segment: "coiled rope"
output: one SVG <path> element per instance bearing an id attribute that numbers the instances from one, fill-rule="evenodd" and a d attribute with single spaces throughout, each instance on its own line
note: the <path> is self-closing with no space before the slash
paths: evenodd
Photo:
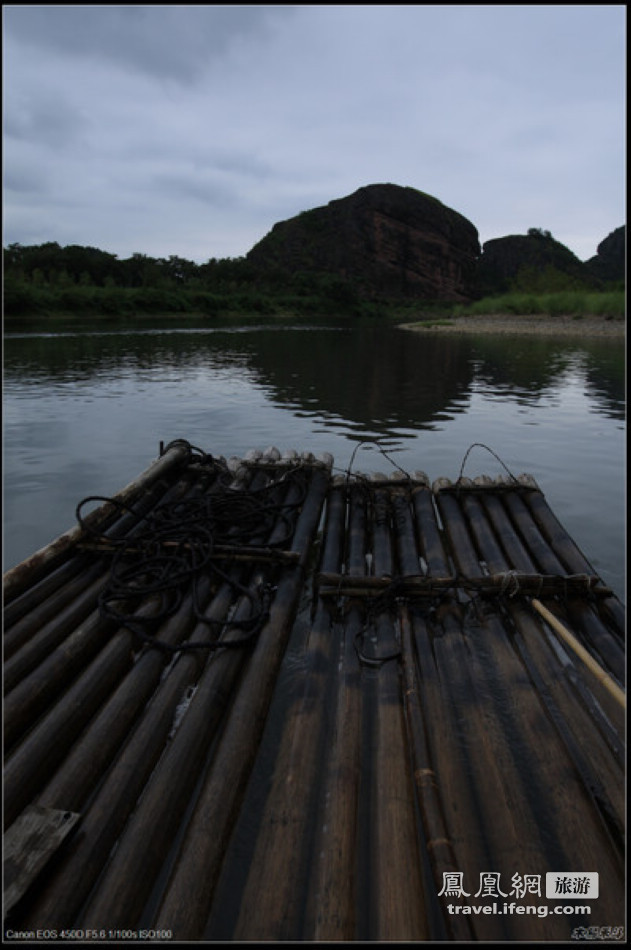
<path id="1" fill-rule="evenodd" d="M 268 619 L 271 591 L 269 585 L 260 584 L 254 588 L 245 586 L 220 566 L 224 554 L 216 548 L 227 545 L 246 554 L 255 537 L 269 538 L 273 530 L 274 540 L 265 542 L 266 549 L 280 549 L 292 536 L 295 517 L 305 498 L 307 487 L 305 470 L 295 466 L 261 489 L 244 491 L 227 485 L 229 473 L 225 464 L 202 453 L 197 460 L 214 467 L 219 476 L 211 493 L 195 493 L 183 499 L 160 504 L 145 515 L 116 499 L 103 496 L 87 496 L 76 507 L 76 518 L 86 534 L 104 550 L 112 554 L 109 576 L 97 602 L 102 616 L 132 631 L 141 642 L 169 653 L 239 647 L 251 643 Z M 189 591 L 192 599 L 192 611 L 196 620 L 214 629 L 212 638 L 172 645 L 156 638 L 150 630 L 177 612 Z M 199 588 L 201 577 L 227 583 L 236 597 L 243 596 L 249 606 L 244 617 L 219 620 L 206 616 L 200 602 Z M 83 506 L 92 501 L 107 502 L 135 518 L 134 527 L 122 538 L 111 538 L 92 529 L 82 516 Z M 145 597 L 157 598 L 157 605 L 149 617 L 138 616 L 138 608 Z M 277 501 L 279 490 L 290 484 L 298 488 L 291 503 Z M 227 627 L 240 629 L 243 636 L 221 639 L 222 630 Z"/>

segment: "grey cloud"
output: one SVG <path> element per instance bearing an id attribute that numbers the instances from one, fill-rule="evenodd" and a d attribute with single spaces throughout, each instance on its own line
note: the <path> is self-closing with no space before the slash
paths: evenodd
<path id="1" fill-rule="evenodd" d="M 5 123 L 4 130 L 7 137 L 20 140 L 33 141 L 53 147 L 67 146 L 71 141 L 75 140 L 88 125 L 88 121 L 82 112 L 45 90 L 39 90 L 37 94 L 27 93 L 20 97 L 9 99 L 5 113 Z"/>
<path id="2" fill-rule="evenodd" d="M 49 6 L 10 6 L 5 9 L 5 30 L 22 42 L 57 52 L 65 56 L 87 57 L 96 56 L 119 64 L 135 72 L 142 72 L 162 79 L 166 77 L 183 82 L 191 82 L 208 66 L 212 58 L 227 52 L 235 41 L 254 36 L 264 36 L 268 26 L 278 16 L 292 16 L 294 7 L 185 5 L 143 6 Z"/>

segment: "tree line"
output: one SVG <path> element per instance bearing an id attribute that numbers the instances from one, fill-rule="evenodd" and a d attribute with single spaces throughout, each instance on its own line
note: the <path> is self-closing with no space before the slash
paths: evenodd
<path id="1" fill-rule="evenodd" d="M 122 316 L 147 313 L 194 313 L 210 316 L 226 313 L 276 314 L 288 310 L 300 313 L 326 312 L 333 304 L 338 311 L 361 310 L 362 305 L 352 285 L 343 278 L 335 275 L 301 272 L 291 273 L 268 267 L 263 271 L 244 258 L 210 259 L 201 265 L 173 254 L 167 258 L 154 258 L 138 252 L 125 260 L 97 248 L 77 245 L 61 246 L 54 241 L 39 245 L 11 244 L 4 249 L 4 313 L 8 317 L 63 312 Z"/>

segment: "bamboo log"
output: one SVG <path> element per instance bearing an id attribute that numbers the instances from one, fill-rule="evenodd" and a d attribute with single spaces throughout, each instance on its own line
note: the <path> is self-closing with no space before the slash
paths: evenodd
<path id="1" fill-rule="evenodd" d="M 354 642 L 361 629 L 361 617 L 357 608 L 351 608 L 346 620 L 342 653 L 340 657 L 341 668 L 336 680 L 336 695 L 332 703 L 335 718 L 332 731 L 327 738 L 327 755 L 323 770 L 316 836 L 310 868 L 303 939 L 319 942 L 353 941 L 356 937 L 358 876 L 357 871 L 357 852 L 360 757 L 361 702 L 359 687 L 359 669 Z"/>
<path id="2" fill-rule="evenodd" d="M 467 791 L 476 803 L 480 831 L 489 851 L 489 864 L 506 884 L 511 880 L 517 866 L 550 869 L 557 866 L 565 866 L 562 839 L 554 834 L 554 825 L 547 825 L 543 840 L 534 807 L 541 801 L 540 792 L 530 792 L 533 782 L 526 752 L 534 741 L 544 742 L 545 729 L 536 703 L 530 708 L 530 685 L 519 666 L 511 663 L 510 652 L 505 649 L 501 624 L 492 615 L 476 627 L 471 636 L 458 634 L 459 623 L 456 617 L 448 614 L 443 618 L 444 636 L 436 639 L 434 647 L 441 676 L 450 684 L 457 712 L 454 725 L 460 753 L 464 758 L 468 776 Z M 498 921 L 509 940 L 524 936 L 519 920 L 510 917 Z M 554 931 L 554 920 L 550 925 L 545 921 L 529 927 L 528 934 L 535 934 L 537 939 L 549 938 Z M 477 939 L 489 939 L 486 920 L 474 923 Z M 485 858 L 477 853 L 477 872 L 470 880 L 478 882 Z M 523 739 L 530 729 L 533 733 L 529 739 Z M 546 863 L 543 857 L 557 857 Z"/>
<path id="3" fill-rule="evenodd" d="M 280 746 L 272 783 L 264 811 L 240 905 L 240 913 L 234 931 L 234 939 L 258 940 L 300 939 L 311 837 L 314 825 L 314 771 L 318 766 L 316 750 L 308 747 L 311 740 L 304 730 L 312 716 L 322 716 L 322 712 L 308 706 L 296 708 L 288 723 Z M 358 571 L 364 567 L 364 537 L 357 521 L 350 533 L 349 563 Z M 339 538 L 340 526 L 338 513 L 335 536 Z M 319 723 L 314 731 L 317 737 L 322 727 Z M 334 560 L 339 561 L 339 549 Z"/>
<path id="4" fill-rule="evenodd" d="M 169 849 L 194 787 L 203 769 L 213 733 L 231 698 L 231 686 L 235 684 L 243 662 L 243 654 L 233 651 L 226 651 L 215 656 L 201 682 L 177 735 L 144 791 L 142 802 L 126 829 L 95 893 L 82 913 L 82 920 L 89 926 L 127 926 L 130 921 L 137 921 Z M 268 623 L 257 639 L 252 658 L 248 664 L 263 681 L 263 694 L 269 699 L 297 605 L 302 579 L 302 570 L 300 566 L 290 570 L 291 581 L 279 586 L 275 602 L 281 615 Z M 327 477 L 319 472 L 321 487 L 319 504 L 305 507 L 309 516 L 306 530 L 303 518 L 298 522 L 294 541 L 306 561 L 309 544 L 317 523 Z M 269 541 L 274 542 L 275 528 Z M 292 502 L 291 488 L 287 502 Z M 249 613 L 249 602 L 244 607 Z"/>
<path id="5" fill-rule="evenodd" d="M 178 939 L 201 939 L 209 913 L 231 833 L 237 820 L 262 735 L 271 690 L 287 633 L 287 626 L 300 573 L 291 571 L 281 582 L 280 595 L 285 604 L 282 610 L 276 597 L 269 626 L 260 636 L 275 637 L 262 655 L 265 660 L 264 670 L 257 664 L 250 664 L 230 712 L 215 755 L 199 797 L 158 912 L 156 926 L 171 928 Z M 294 749 L 302 759 L 295 771 L 296 782 L 314 786 L 318 763 L 319 718 L 325 713 L 326 705 L 316 701 L 326 686 L 327 657 L 331 649 L 328 612 L 319 609 L 309 636 L 305 675 L 302 680 L 303 693 L 298 710 L 287 723 L 285 732 L 301 735 L 304 715 L 306 726 L 305 734 L 294 740 Z M 342 514 L 341 493 L 337 491 L 332 494 L 327 512 L 327 536 L 322 562 L 334 567 L 339 557 L 339 533 Z M 312 485 L 303 518 L 315 528 L 317 521 L 317 506 L 322 503 L 325 485 L 319 477 Z M 305 564 L 305 550 L 297 547 L 301 560 Z M 230 800 L 226 802 L 225 787 L 231 788 Z M 209 827 L 213 827 L 213 835 L 206 834 Z"/>
<path id="6" fill-rule="evenodd" d="M 446 553 L 444 549 L 433 503 L 433 494 L 426 486 L 412 490 L 412 502 L 421 550 L 426 562 L 429 576 L 446 577 L 450 572 Z"/>
<path id="7" fill-rule="evenodd" d="M 594 569 L 561 524 L 548 505 L 544 495 L 539 491 L 526 493 L 523 498 L 523 502 L 530 511 L 536 524 L 556 555 L 570 574 L 595 573 Z"/>
<path id="8" fill-rule="evenodd" d="M 88 585 L 110 567 L 106 559 L 95 559 L 87 549 L 88 542 L 78 541 L 77 546 L 81 545 L 81 552 L 71 556 L 67 562 L 48 575 L 9 604 L 4 611 L 4 654 L 6 659 L 44 625 L 48 623 L 79 596 Z M 155 485 L 150 486 L 145 495 L 135 501 L 133 512 L 117 513 L 117 517 L 111 527 L 103 529 L 103 539 L 108 539 L 109 545 L 102 548 L 110 553 L 114 550 L 113 542 L 140 529 L 139 520 L 158 504 L 181 495 L 187 486 L 184 479 L 169 488 L 161 478 Z"/>
<path id="9" fill-rule="evenodd" d="M 531 756 L 541 758 L 534 775 L 545 779 L 545 798 L 538 798 L 546 810 L 542 818 L 559 837 L 565 854 L 565 867 L 590 867 L 598 872 L 600 883 L 599 914 L 617 916 L 624 902 L 623 835 L 615 818 L 611 822 L 612 806 L 609 794 L 624 798 L 622 769 L 618 769 L 618 781 L 608 789 L 604 789 L 590 759 L 589 735 L 581 733 L 580 725 L 572 715 L 562 714 L 568 703 L 556 704 L 562 695 L 554 686 L 565 681 L 553 676 L 549 650 L 542 650 L 545 646 L 538 619 L 518 605 L 513 605 L 510 610 L 518 631 L 515 643 L 537 692 L 546 729 L 556 731 L 558 738 L 542 739 L 528 746 Z"/>
<path id="10" fill-rule="evenodd" d="M 99 595 L 107 579 L 100 568 L 96 578 L 81 591 L 76 598 L 72 601 L 29 639 L 20 650 L 7 660 L 4 667 L 5 691 L 8 693 L 30 674 L 74 631 L 81 625 L 86 623 L 89 616 L 94 613 Z"/>
<path id="11" fill-rule="evenodd" d="M 510 866 L 536 867 L 542 872 L 559 867 L 588 866 L 590 848 L 607 848 L 591 807 L 587 774 L 576 775 L 577 759 L 572 755 L 552 724 L 540 697 L 532 688 L 532 680 L 509 643 L 500 617 L 489 617 L 470 638 L 474 675 L 480 702 L 480 715 L 487 731 L 499 780 L 496 790 L 488 788 L 484 804 L 493 803 L 489 824 L 494 828 L 501 828 L 503 811 L 514 829 L 514 838 L 505 842 L 505 861 L 498 858 L 494 866 L 498 871 L 506 868 L 510 880 Z M 566 932 L 562 923 L 552 917 L 538 921 L 524 933 L 517 919 L 510 919 L 512 939 L 561 939 Z M 592 843 L 575 849 L 573 840 L 582 836 Z M 501 842 L 497 843 L 497 854 L 502 855 Z M 606 858 L 601 868 L 609 864 Z"/>
<path id="12" fill-rule="evenodd" d="M 477 545 L 490 569 L 496 571 L 506 570 L 507 565 L 491 531 L 486 526 L 480 504 L 484 502 L 484 507 L 491 516 L 494 527 L 502 532 L 506 539 L 505 545 L 510 550 L 517 561 L 527 567 L 531 567 L 533 563 L 526 552 L 519 550 L 521 543 L 516 536 L 511 537 L 510 527 L 501 527 L 506 518 L 498 498 L 480 493 L 480 497 L 472 494 L 463 497 L 463 505 L 467 513 Z M 505 499 L 506 503 L 517 516 L 522 534 L 528 540 L 535 538 L 535 549 L 540 544 L 536 539 L 538 532 L 520 498 L 506 494 Z M 599 628 L 595 616 L 575 597 L 568 602 L 569 609 L 573 604 L 578 615 L 583 624 L 591 622 L 589 641 L 597 646 L 604 638 L 602 628 Z M 619 702 L 621 691 L 616 687 L 610 690 L 608 684 L 613 682 L 580 644 L 578 645 L 585 655 L 590 656 L 590 668 L 599 669 L 605 679 L 605 685 Z M 539 562 L 544 561 L 547 568 L 554 568 L 556 558 L 547 548 L 539 557 Z M 519 576 L 515 593 L 524 591 Z M 566 593 L 574 586 L 568 583 Z M 542 582 L 539 594 L 543 591 L 544 586 Z M 533 600 L 533 604 L 541 602 Z M 541 605 L 543 610 L 550 612 Z"/>
<path id="13" fill-rule="evenodd" d="M 504 511 L 504 518 L 508 512 L 509 519 L 516 527 L 515 538 L 523 538 L 522 547 L 527 553 L 530 563 L 536 565 L 537 569 L 545 573 L 552 574 L 566 575 L 568 571 L 538 527 L 527 504 L 524 496 L 517 491 L 504 494 L 501 500 L 484 497 L 484 504 L 488 509 L 492 504 L 495 510 Z M 594 574 L 593 570 L 585 573 Z"/>
<path id="14" fill-rule="evenodd" d="M 427 915 L 421 878 L 419 845 L 413 798 L 413 783 L 401 700 L 399 668 L 394 661 L 401 654 L 390 610 L 386 607 L 375 606 L 376 617 L 369 614 L 361 657 L 374 655 L 379 663 L 378 669 L 362 667 L 362 728 L 365 737 L 362 782 L 365 788 L 367 825 L 360 834 L 368 860 L 368 892 L 363 925 L 366 939 L 389 940 L 425 940 L 428 935 Z M 401 574 L 418 574 L 419 562 L 408 495 L 396 488 L 391 494 L 394 543 L 384 528 L 390 519 L 384 517 L 382 530 L 375 535 L 375 558 L 386 575 L 392 575 L 394 568 L 394 544 Z M 369 651 L 366 642 L 371 632 L 376 642 Z"/>
<path id="15" fill-rule="evenodd" d="M 373 548 L 372 554 L 373 558 L 372 568 L 376 579 L 389 579 L 392 575 L 392 557 L 390 527 L 390 506 L 388 500 L 388 493 L 382 489 L 375 489 L 373 496 L 372 516 Z"/>
<path id="16" fill-rule="evenodd" d="M 420 868 L 420 859 L 413 798 L 413 785 L 400 694 L 398 669 L 394 661 L 384 663 L 378 671 L 364 672 L 364 691 L 369 690 L 374 695 L 362 704 L 364 713 L 369 717 L 366 727 L 372 737 L 372 754 L 368 758 L 371 808 L 371 819 L 368 827 L 370 864 L 370 888 L 368 899 L 367 939 L 386 941 L 414 941 L 428 939 L 428 924 Z M 391 636 L 392 619 L 383 613 L 378 622 L 378 638 Z"/>
<path id="17" fill-rule="evenodd" d="M 411 511 L 407 494 L 396 490 L 392 495 L 393 527 L 395 535 L 399 569 L 398 573 L 404 577 L 407 575 L 418 576 L 420 572 L 419 556 L 417 548 Z"/>
<path id="18" fill-rule="evenodd" d="M 479 508 L 481 502 L 487 513 L 491 512 L 494 527 L 506 520 L 502 515 L 501 505 L 498 498 L 480 493 L 479 496 L 472 494 L 462 500 L 467 513 L 473 530 L 476 536 L 478 546 L 490 569 L 496 571 L 501 571 L 507 567 L 501 552 L 495 543 L 493 535 L 485 530 L 484 520 Z M 612 742 L 610 731 L 602 715 L 591 701 L 592 715 L 599 724 L 607 742 Z M 581 680 L 571 676 L 568 668 L 565 672 L 572 681 L 575 690 L 580 693 L 582 702 L 590 702 L 589 697 L 583 687 Z M 530 567 L 532 563 L 524 551 L 523 556 L 517 549 L 518 561 Z M 584 616 L 588 612 L 584 610 L 584 605 L 575 600 L 568 603 L 578 603 L 581 609 L 580 614 Z M 511 548 L 514 552 L 519 543 L 515 535 L 515 540 L 511 542 Z M 519 578 L 517 591 L 524 592 Z M 505 531 L 506 536 L 510 539 L 510 533 Z"/>
<path id="19" fill-rule="evenodd" d="M 128 738 L 137 720 L 154 693 L 169 659 L 168 655 L 160 650 L 146 649 L 95 718 L 89 723 L 89 728 L 72 749 L 57 771 L 52 773 L 50 780 L 39 796 L 39 803 L 53 807 L 67 807 L 80 811 L 86 800 Z M 194 623 L 192 608 L 192 597 L 190 593 L 184 600 L 179 611 L 155 633 L 162 643 L 176 646 L 187 638 Z M 207 603 L 210 596 L 210 585 L 206 578 L 206 584 L 200 583 L 198 591 L 199 604 Z"/>
<path id="20" fill-rule="evenodd" d="M 536 511 L 540 513 L 539 522 L 535 522 L 532 508 L 525 504 L 519 496 L 506 496 L 506 503 L 517 522 L 520 531 L 527 540 L 529 546 L 537 548 L 537 560 L 543 569 L 561 572 L 567 568 L 583 566 L 589 571 L 594 571 L 587 562 L 578 560 L 562 563 L 541 537 L 539 527 L 547 525 L 550 531 L 557 530 L 560 546 L 572 553 L 578 550 L 550 511 L 542 496 L 537 502 L 536 496 L 540 493 L 529 493 L 528 500 L 536 502 Z M 575 622 L 584 630 L 585 641 L 596 650 L 620 681 L 624 682 L 626 663 L 623 649 L 619 636 L 612 636 L 611 632 L 605 627 L 602 613 L 592 609 L 591 604 L 573 598 L 567 603 Z M 618 599 L 614 597 L 605 597 L 605 603 L 615 603 Z M 568 578 L 568 592 L 573 590 Z M 581 572 L 576 571 L 578 578 L 585 575 Z"/>
<path id="21" fill-rule="evenodd" d="M 156 687 L 167 660 L 165 653 L 154 650 L 146 651 L 128 675 L 119 683 L 118 666 L 124 674 L 131 664 L 132 636 L 128 631 L 119 631 L 86 672 L 35 727 L 9 760 L 5 773 L 5 820 L 13 814 L 16 800 L 22 808 L 44 779 L 51 779 L 39 796 L 39 803 L 48 807 L 81 810 L 86 798 L 125 741 L 133 724 Z M 176 644 L 185 639 L 192 622 L 192 598 L 190 593 L 176 615 L 170 618 L 157 634 L 163 643 Z M 107 700 L 78 743 L 64 760 L 67 748 L 103 698 Z M 208 579 L 199 586 L 199 599 L 202 604 L 208 600 L 210 588 Z"/>
<path id="22" fill-rule="evenodd" d="M 94 601 L 103 584 L 99 578 L 66 612 L 46 626 L 37 637 L 20 651 L 7 663 L 6 686 L 12 688 L 5 700 L 5 741 L 8 748 L 23 729 L 29 725 L 88 662 L 117 627 L 116 622 L 102 616 L 99 610 L 95 610 L 67 636 L 60 638 L 70 631 L 87 606 Z M 189 488 L 185 482 L 176 485 L 167 493 L 167 497 L 179 499 Z M 141 608 L 138 616 L 150 616 L 157 608 L 157 604 L 147 610 Z M 57 647 L 43 659 L 43 654 L 55 643 Z M 138 527 L 137 519 L 133 517 L 133 524 Z M 141 501 L 139 512 L 145 507 Z"/>
<path id="23" fill-rule="evenodd" d="M 414 650 L 419 679 L 419 697 L 424 721 L 432 726 L 426 730 L 426 734 L 435 782 L 438 787 L 447 831 L 446 836 L 452 847 L 458 872 L 462 874 L 466 892 L 472 893 L 466 882 L 478 881 L 481 869 L 496 868 L 480 815 L 480 803 L 475 791 L 466 753 L 460 738 L 460 722 L 469 707 L 462 683 L 467 678 L 467 665 L 459 667 L 455 678 L 451 678 L 443 662 L 441 645 L 448 633 L 415 611 L 411 612 Z M 484 921 L 474 923 L 477 939 L 506 939 L 507 932 L 504 919 L 490 916 Z M 446 843 L 432 838 L 426 842 L 430 859 L 442 852 Z M 448 897 L 441 896 L 441 905 L 445 919 L 451 918 L 447 911 Z"/>
<path id="24" fill-rule="evenodd" d="M 482 570 L 479 562 L 479 558 L 469 533 L 457 496 L 449 491 L 438 490 L 435 494 L 436 500 L 446 535 L 449 541 L 451 555 L 461 574 L 471 578 L 478 578 L 482 576 Z"/>
<path id="25" fill-rule="evenodd" d="M 504 570 L 496 574 L 474 578 L 417 576 L 389 577 L 360 577 L 323 572 L 317 576 L 320 594 L 324 597 L 360 597 L 373 598 L 385 594 L 410 598 L 429 598 L 442 595 L 452 589 L 460 588 L 466 591 L 491 595 L 507 593 L 513 596 L 517 594 L 562 595 L 586 593 L 590 588 L 590 579 L 581 577 L 560 578 L 556 575 L 522 574 L 506 566 Z"/>
<path id="26" fill-rule="evenodd" d="M 426 851 L 433 873 L 434 892 L 428 887 L 427 902 L 431 903 L 433 895 L 438 895 L 443 887 L 446 874 L 458 874 L 459 870 L 453 846 L 445 818 L 440 788 L 426 737 L 433 725 L 424 719 L 420 695 L 422 687 L 419 681 L 415 659 L 412 623 L 409 610 L 404 604 L 398 608 L 403 659 L 404 706 L 410 743 L 415 790 L 424 828 L 424 840 L 422 844 Z M 443 931 L 436 933 L 434 927 L 430 927 L 430 938 L 470 941 L 474 938 L 469 918 L 447 913 L 442 916 Z"/>
<path id="27" fill-rule="evenodd" d="M 517 632 L 514 638 L 515 651 L 526 669 L 541 702 L 547 710 L 547 718 L 555 727 L 583 779 L 584 789 L 593 797 L 595 805 L 617 837 L 616 847 L 622 842 L 626 802 L 622 778 L 624 766 L 624 723 L 619 734 L 612 734 L 611 724 L 602 722 L 602 711 L 595 714 L 593 708 L 585 702 L 583 691 L 578 688 L 585 680 L 580 669 L 572 676 L 568 668 L 573 669 L 570 657 L 552 644 L 544 634 L 534 615 L 517 602 L 509 605 L 510 618 Z M 542 795 L 541 802 L 545 803 L 548 798 Z M 545 820 L 550 820 L 550 815 L 546 811 Z M 602 742 L 602 735 L 606 735 L 606 743 Z"/>
<path id="28" fill-rule="evenodd" d="M 584 648 L 573 634 L 536 598 L 532 598 L 531 603 L 537 611 L 582 661 L 596 678 L 624 709 L 626 706 L 626 697 L 624 692 L 612 678 L 607 674 Z"/>
<path id="29" fill-rule="evenodd" d="M 7 637 L 12 626 L 17 623 L 26 615 L 40 606 L 47 598 L 51 598 L 62 588 L 72 585 L 73 581 L 80 583 L 80 579 L 85 569 L 94 562 L 88 553 L 78 553 L 70 556 L 68 560 L 14 598 L 11 602 L 4 605 L 3 615 L 5 638 L 5 651 L 7 651 Z M 10 651 L 5 654 L 10 655 Z"/>
<path id="30" fill-rule="evenodd" d="M 196 784 L 203 772 L 208 752 L 216 736 L 216 731 L 234 690 L 245 658 L 243 651 L 227 650 L 213 656 L 199 682 L 178 731 L 143 789 L 142 797 L 135 812 L 130 818 L 105 869 L 97 890 L 81 913 L 81 925 L 96 930 L 108 927 L 124 928 L 138 925 L 141 914 L 185 812 Z M 247 616 L 251 607 L 246 600 L 237 615 Z M 229 632 L 224 638 L 229 642 Z"/>
<path id="31" fill-rule="evenodd" d="M 79 627 L 38 666 L 22 679 L 4 699 L 4 726 L 5 748 L 9 749 L 46 709 L 49 705 L 88 663 L 112 636 L 117 626 L 111 621 L 103 619 L 98 611 L 93 611 Z"/>
<path id="32" fill-rule="evenodd" d="M 122 828 L 168 739 L 177 709 L 195 685 L 206 659 L 205 654 L 187 653 L 181 657 L 160 685 L 152 703 L 147 707 L 130 737 L 125 725 L 136 721 L 135 710 L 142 709 L 142 695 L 131 697 L 132 716 L 123 699 L 123 716 L 116 718 L 121 709 L 119 694 L 111 704 L 109 720 L 106 710 L 96 723 L 99 728 L 86 734 L 70 765 L 80 770 L 81 764 L 90 766 L 90 752 L 96 742 L 101 763 L 106 769 L 117 751 L 122 751 L 82 819 L 80 837 L 72 843 L 57 866 L 55 875 L 41 888 L 26 916 L 36 926 L 49 927 L 54 920 L 58 928 L 70 926 L 100 873 Z M 83 781 L 83 790 L 70 791 L 73 775 L 73 768 L 56 775 L 42 795 L 42 800 L 63 803 L 65 794 L 82 796 L 93 788 L 95 776 L 93 771 L 89 782 Z M 214 595 L 206 616 L 217 621 L 223 621 L 235 597 L 229 580 Z M 178 642 L 186 633 L 187 620 L 179 637 L 175 625 L 180 618 L 175 616 L 169 634 L 161 630 L 166 642 Z M 161 662 L 151 664 L 149 680 L 164 667 L 162 654 L 145 655 L 142 666 L 146 667 L 156 655 Z M 98 749 L 98 739 L 106 733 L 106 748 Z M 237 582 L 242 580 L 238 570 L 232 577 Z M 207 637 L 206 625 L 199 632 Z M 108 725 L 114 726 L 108 733 Z"/>
<path id="33" fill-rule="evenodd" d="M 67 850 L 54 875 L 39 892 L 24 922 L 29 928 L 52 927 L 58 930 L 76 925 L 79 911 L 102 872 L 117 839 L 166 746 L 172 729 L 177 708 L 196 686 L 207 659 L 204 653 L 184 653 L 162 681 L 151 702 L 124 745 L 82 818 L 81 833 Z M 227 583 L 216 593 L 206 615 L 220 621 L 224 619 L 233 601 L 233 589 Z M 199 635 L 207 635 L 207 626 L 199 624 L 195 629 Z"/>
<path id="34" fill-rule="evenodd" d="M 84 537 L 84 529 L 79 525 L 75 525 L 5 574 L 3 581 L 4 602 L 8 603 L 59 565 L 76 547 L 77 542 Z M 157 480 L 184 463 L 189 453 L 188 448 L 182 445 L 176 445 L 155 461 L 140 475 L 115 495 L 114 500 L 123 504 L 128 504 Z M 92 530 L 101 529 L 120 512 L 108 502 L 86 516 L 85 522 Z"/>
<path id="35" fill-rule="evenodd" d="M 354 940 L 358 934 L 362 915 L 358 861 L 360 793 L 361 707 L 360 680 L 356 643 L 364 629 L 363 610 L 356 600 L 352 600 L 346 615 L 342 650 L 336 685 L 334 724 L 327 745 L 329 751 L 325 765 L 315 843 L 309 883 L 304 934 L 308 939 L 324 941 Z M 350 523 L 356 544 L 349 552 L 349 568 L 353 578 L 360 579 L 362 572 L 372 568 L 380 579 L 388 579 L 392 571 L 392 550 L 389 496 L 385 489 L 377 488 L 372 494 L 372 546 L 366 537 L 367 523 L 361 492 L 356 487 L 351 500 Z M 361 558 L 366 548 L 370 557 Z"/>
<path id="36" fill-rule="evenodd" d="M 43 784 L 55 771 L 68 749 L 90 718 L 118 684 L 132 664 L 131 633 L 119 633 L 111 640 L 77 683 L 76 682 L 52 709 L 44 720 L 37 724 L 8 759 L 4 772 L 4 815 L 5 827 L 9 826 L 29 803 Z M 62 806 L 72 811 L 69 803 Z"/>

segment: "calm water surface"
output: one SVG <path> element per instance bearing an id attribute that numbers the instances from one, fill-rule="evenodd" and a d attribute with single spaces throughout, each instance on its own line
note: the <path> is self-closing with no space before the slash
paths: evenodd
<path id="1" fill-rule="evenodd" d="M 495 452 L 513 474 L 533 473 L 551 506 L 601 576 L 625 600 L 625 349 L 622 342 L 524 337 L 424 335 L 396 329 L 252 328 L 236 330 L 165 330 L 6 335 L 4 365 L 4 565 L 5 571 L 73 524 L 76 503 L 87 494 L 112 494 L 130 481 L 157 456 L 160 442 L 182 437 L 215 455 L 241 456 L 254 447 L 332 452 L 337 469 L 391 472 L 394 464 L 410 472 L 423 469 L 430 477 L 458 477 L 468 447 L 482 442 Z M 469 453 L 464 475 L 499 474 L 504 470 L 492 454 L 477 446 Z"/>

